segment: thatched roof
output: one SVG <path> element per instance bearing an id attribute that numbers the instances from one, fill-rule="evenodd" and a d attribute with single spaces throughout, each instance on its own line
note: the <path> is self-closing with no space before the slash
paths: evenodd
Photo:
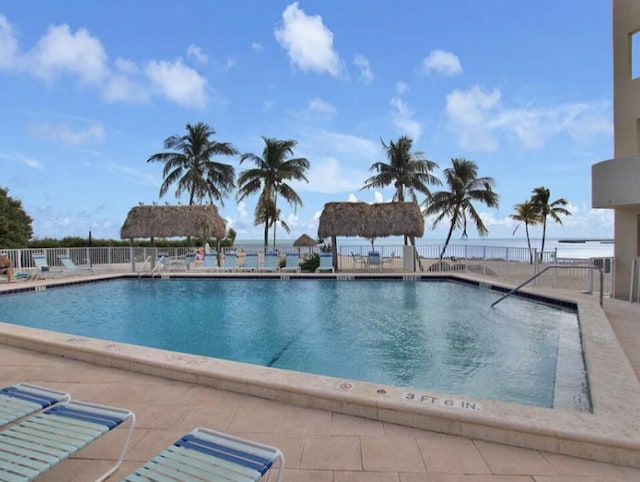
<path id="1" fill-rule="evenodd" d="M 170 205 L 145 205 L 133 207 L 129 212 L 120 232 L 121 238 L 165 238 L 183 236 L 197 236 L 205 238 L 223 238 L 226 233 L 225 221 L 219 216 L 216 206 L 210 205 L 180 205 L 176 206 Z"/>
<path id="2" fill-rule="evenodd" d="M 413 202 L 400 202 L 374 204 L 346 202 L 326 203 L 319 219 L 318 237 L 322 238 L 333 236 L 357 236 L 371 239 L 381 237 L 405 235 L 411 237 L 422 237 L 424 233 L 424 219 L 418 205 Z"/>
<path id="3" fill-rule="evenodd" d="M 317 241 L 306 234 L 302 234 L 301 236 L 294 241 L 293 246 L 296 247 L 313 247 L 317 245 Z"/>

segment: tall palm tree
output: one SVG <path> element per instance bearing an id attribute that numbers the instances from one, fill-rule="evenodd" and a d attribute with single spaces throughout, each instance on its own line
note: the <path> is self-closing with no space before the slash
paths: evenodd
<path id="1" fill-rule="evenodd" d="M 217 142 L 211 138 L 216 132 L 205 123 L 201 122 L 194 125 L 190 124 L 186 125 L 187 134 L 181 136 L 175 135 L 168 138 L 164 141 L 164 148 L 172 151 L 158 153 L 151 156 L 146 162 L 164 162 L 163 181 L 160 188 L 160 197 L 164 196 L 173 184 L 177 184 L 175 195 L 178 199 L 184 191 L 188 193 L 190 205 L 208 198 L 210 202 L 217 199 L 223 207 L 223 199 L 235 186 L 235 171 L 233 166 L 213 161 L 212 157 L 218 155 L 235 155 L 239 153 L 231 143 Z"/>
<path id="2" fill-rule="evenodd" d="M 530 239 L 529 227 L 538 224 L 541 220 L 538 210 L 534 203 L 528 199 L 527 201 L 515 205 L 514 208 L 515 212 L 510 215 L 511 219 L 524 224 L 525 228 L 526 236 L 530 257 L 530 263 L 533 264 L 533 254 Z M 513 232 L 514 236 L 520 224 L 517 224 Z"/>
<path id="3" fill-rule="evenodd" d="M 265 222 L 269 222 L 269 227 L 275 226 L 273 224 L 279 223 L 283 230 L 288 234 L 291 232 L 291 228 L 286 222 L 280 218 L 281 214 L 281 209 L 275 207 L 272 201 L 261 205 L 257 206 L 255 214 L 255 224 L 257 225 Z M 276 240 L 275 236 L 276 232 L 274 228 L 273 235 L 273 245 L 275 250 Z"/>
<path id="4" fill-rule="evenodd" d="M 302 206 L 303 202 L 299 196 L 286 181 L 297 180 L 308 182 L 306 173 L 310 165 L 306 158 L 287 158 L 293 155 L 293 150 L 298 141 L 263 137 L 265 145 L 262 152 L 262 157 L 251 153 L 242 154 L 240 158 L 240 164 L 247 160 L 252 161 L 256 167 L 241 172 L 238 178 L 238 191 L 235 199 L 239 201 L 253 194 L 260 193 L 255 212 L 256 218 L 264 220 L 264 248 L 268 247 L 268 230 L 272 224 L 276 230 L 277 208 L 277 198 L 281 195 L 292 207 Z M 275 233 L 274 235 L 274 250 L 275 248 Z"/>
<path id="5" fill-rule="evenodd" d="M 452 167 L 443 170 L 445 181 L 450 191 L 440 191 L 432 194 L 431 201 L 426 205 L 425 216 L 436 215 L 433 225 L 435 229 L 439 223 L 447 217 L 450 221 L 450 226 L 446 240 L 440 256 L 441 261 L 445 253 L 453 232 L 457 227 L 463 230 L 462 237 L 467 237 L 467 230 L 468 216 L 475 224 L 480 236 L 486 236 L 488 231 L 472 202 L 479 202 L 485 204 L 489 207 L 498 207 L 499 195 L 492 190 L 495 182 L 491 177 L 477 177 L 478 166 L 475 162 L 462 158 L 452 158 Z"/>
<path id="6" fill-rule="evenodd" d="M 401 136 L 395 143 L 391 141 L 387 144 L 381 140 L 389 163 L 381 162 L 376 162 L 371 165 L 370 171 L 378 173 L 365 180 L 364 186 L 360 190 L 382 188 L 393 185 L 395 189 L 392 201 L 405 202 L 405 191 L 411 200 L 417 202 L 416 192 L 423 193 L 428 199 L 431 195 L 428 184 L 441 185 L 441 181 L 430 172 L 439 166 L 433 161 L 425 159 L 422 151 L 412 152 L 413 140 L 407 136 Z M 403 240 L 407 245 L 407 236 Z"/>
<path id="7" fill-rule="evenodd" d="M 550 200 L 551 194 L 548 188 L 541 186 L 533 189 L 532 192 L 531 201 L 535 206 L 538 211 L 543 227 L 543 231 L 540 256 L 544 256 L 544 250 L 546 234 L 547 218 L 549 217 L 557 223 L 562 224 L 562 220 L 560 219 L 560 215 L 571 215 L 571 212 L 564 207 L 569 204 L 564 198 L 560 198 L 552 202 Z"/>

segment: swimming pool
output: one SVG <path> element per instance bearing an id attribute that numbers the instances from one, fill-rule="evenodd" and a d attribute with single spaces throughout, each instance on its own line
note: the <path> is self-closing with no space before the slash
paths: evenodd
<path id="1" fill-rule="evenodd" d="M 555 406 L 560 386 L 557 375 L 562 375 L 578 393 L 565 394 L 568 398 L 585 397 L 586 378 L 582 362 L 576 312 L 511 296 L 495 308 L 489 306 L 500 294 L 461 283 L 444 281 L 338 280 L 179 279 L 155 280 L 120 279 L 2 297 L 3 321 L 73 334 L 350 379 L 549 407 Z"/>

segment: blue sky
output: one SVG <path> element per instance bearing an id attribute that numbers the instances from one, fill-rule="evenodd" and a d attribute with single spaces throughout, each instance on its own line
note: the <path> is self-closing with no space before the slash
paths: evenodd
<path id="1" fill-rule="evenodd" d="M 295 154 L 310 160 L 309 183 L 293 184 L 305 204 L 296 210 L 279 203 L 292 232 L 277 234 L 280 239 L 317 234 L 317 220 L 325 202 L 355 200 L 369 202 L 390 201 L 392 189 L 360 191 L 372 163 L 386 160 L 381 144 L 408 134 L 417 149 L 446 169 L 454 156 L 476 161 L 480 175 L 494 177 L 500 200 L 499 210 L 478 206 L 492 239 L 511 237 L 515 224 L 509 217 L 515 204 L 525 201 L 536 186 L 548 186 L 553 198 L 567 198 L 573 215 L 547 229 L 550 237 L 613 237 L 612 211 L 591 209 L 591 165 L 612 157 L 611 5 L 605 1 L 552 0 L 520 1 L 351 0 L 343 2 L 309 1 L 167 1 L 105 2 L 94 0 L 49 2 L 25 1 L 0 3 L 0 149 L 1 185 L 21 202 L 33 221 L 34 237 L 88 236 L 116 239 L 129 209 L 141 202 L 176 203 L 173 191 L 158 197 L 163 165 L 145 162 L 153 154 L 162 151 L 165 137 L 184 134 L 186 123 L 207 122 L 216 132 L 215 140 L 232 143 L 240 152 L 262 153 L 262 136 L 297 140 Z M 219 209 L 241 239 L 262 239 L 262 227 L 252 225 L 256 197 L 237 204 L 232 194 Z M 425 240 L 445 238 L 446 226 L 432 230 L 428 219 Z M 241 169 L 236 158 L 218 158 Z"/>

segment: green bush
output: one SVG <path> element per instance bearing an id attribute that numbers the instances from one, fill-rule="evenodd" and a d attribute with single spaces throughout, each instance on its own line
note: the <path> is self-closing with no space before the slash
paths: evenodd
<path id="1" fill-rule="evenodd" d="M 317 254 L 306 254 L 304 257 L 302 262 L 300 263 L 301 271 L 306 272 L 314 272 L 319 267 L 320 261 L 320 256 Z"/>

